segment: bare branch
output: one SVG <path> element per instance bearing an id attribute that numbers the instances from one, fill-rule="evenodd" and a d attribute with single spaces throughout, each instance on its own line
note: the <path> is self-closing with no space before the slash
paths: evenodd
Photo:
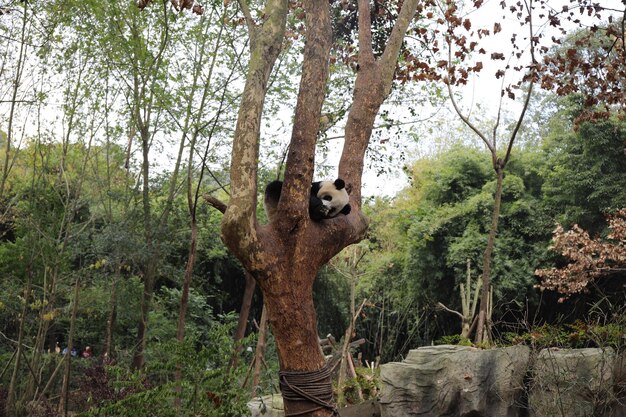
<path id="1" fill-rule="evenodd" d="M 222 213 L 226 213 L 225 212 L 227 208 L 227 205 L 220 200 L 213 196 L 209 195 L 204 195 L 204 198 L 207 203 Z"/>
<path id="2" fill-rule="evenodd" d="M 466 318 L 459 312 L 454 310 L 452 310 L 450 309 L 440 302 L 438 302 L 437 305 L 441 310 L 444 310 L 450 313 L 455 314 L 463 320 Z"/>
<path id="3" fill-rule="evenodd" d="M 380 61 L 382 76 L 384 82 L 389 81 L 385 89 L 385 94 L 388 95 L 391 89 L 391 83 L 395 70 L 399 52 L 403 42 L 405 34 L 417 8 L 418 0 L 405 0 L 403 3 L 397 19 L 390 36 Z"/>
<path id="4" fill-rule="evenodd" d="M 241 9 L 244 16 L 251 40 L 252 44 L 256 38 L 257 27 L 255 22 L 251 15 L 250 10 L 245 0 L 238 0 L 238 3 Z"/>
<path id="5" fill-rule="evenodd" d="M 332 32 L 329 6 L 327 2 L 316 0 L 303 1 L 306 14 L 306 39 L 304 48 L 302 72 L 295 112 L 293 129 L 286 162 L 285 179 L 278 208 L 281 220 L 280 226 L 292 230 L 293 222 L 308 217 L 308 212 L 310 185 L 313 179 L 315 150 L 329 70 L 329 58 L 332 41 Z"/>
<path id="6" fill-rule="evenodd" d="M 508 162 L 516 136 L 521 126 L 531 98 L 536 77 L 535 71 L 536 65 L 536 60 L 534 50 L 534 34 L 532 16 L 532 0 L 524 2 L 527 9 L 528 17 L 528 22 L 530 41 L 531 64 L 530 69 L 530 82 L 528 92 L 527 92 L 523 107 L 514 129 L 509 140 L 506 153 L 503 161 L 504 165 Z"/>
<path id="7" fill-rule="evenodd" d="M 450 99 L 452 104 L 455 111 L 461 119 L 470 129 L 476 133 L 485 144 L 488 148 L 492 154 L 495 154 L 495 149 L 494 147 L 487 138 L 468 118 L 464 116 L 461 110 L 458 106 L 453 93 L 450 83 L 446 81 L 446 85 L 448 89 Z"/>
<path id="8" fill-rule="evenodd" d="M 265 13 L 268 18 L 258 30 L 257 39 L 251 43 L 251 53 L 247 76 L 238 115 L 231 160 L 231 198 L 222 223 L 222 236 L 225 243 L 244 263 L 245 267 L 252 268 L 252 259 L 260 250 L 256 226 L 257 181 L 258 157 L 261 121 L 268 81 L 273 67 L 281 48 L 286 25 L 287 7 L 287 0 L 268 0 Z"/>
<path id="9" fill-rule="evenodd" d="M 489 140 L 462 112 L 460 108 L 457 103 L 452 90 L 451 83 L 449 79 L 444 79 L 445 84 L 446 84 L 451 102 L 455 111 L 462 121 L 473 131 L 474 131 L 485 144 L 491 153 L 495 163 L 495 157 L 496 151 L 495 147 Z M 448 40 L 448 68 L 452 68 L 452 46 L 450 40 Z"/>
<path id="10" fill-rule="evenodd" d="M 532 95 L 534 84 L 534 75 L 531 81 L 529 87 L 522 110 L 510 138 L 507 149 L 504 159 L 504 165 L 508 162 L 512 149 L 513 144 L 517 134 L 522 124 L 524 117 L 529 105 L 530 99 Z"/>
<path id="11" fill-rule="evenodd" d="M 375 60 L 373 52 L 370 11 L 370 7 L 369 0 L 358 0 L 358 27 L 359 25 L 358 33 L 359 41 L 358 39 L 359 49 L 359 64 L 363 66 L 374 63 Z"/>

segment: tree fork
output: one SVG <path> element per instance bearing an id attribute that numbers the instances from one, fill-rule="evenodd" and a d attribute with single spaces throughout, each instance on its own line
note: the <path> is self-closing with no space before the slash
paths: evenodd
<path id="1" fill-rule="evenodd" d="M 222 239 L 253 276 L 261 288 L 277 346 L 282 375 L 288 380 L 286 372 L 311 372 L 330 388 L 330 376 L 323 372 L 325 363 L 318 341 L 316 316 L 312 296 L 312 286 L 319 268 L 345 247 L 364 238 L 368 222 L 360 210 L 361 198 L 360 188 L 364 156 L 377 112 L 390 91 L 398 53 L 405 33 L 417 6 L 417 0 L 405 0 L 382 57 L 377 61 L 372 53 L 369 2 L 360 0 L 359 34 L 361 71 L 357 75 L 353 106 L 346 129 L 346 139 L 338 173 L 352 188 L 351 201 L 355 206 L 349 215 L 315 223 L 309 219 L 307 210 L 310 185 L 313 178 L 315 150 L 327 80 L 331 40 L 330 12 L 328 2 L 304 0 L 306 15 L 306 37 L 301 80 L 285 174 L 285 179 L 277 216 L 266 226 L 259 225 L 256 218 L 257 168 L 261 116 L 268 78 L 278 53 L 284 33 L 287 8 L 284 0 L 269 0 L 264 12 L 268 19 L 258 26 L 242 4 L 251 37 L 251 59 L 235 132 L 231 165 L 231 198 L 222 221 Z M 320 417 L 334 414 L 332 399 L 320 401 L 308 397 L 307 402 L 290 396 L 285 401 L 285 414 Z"/>

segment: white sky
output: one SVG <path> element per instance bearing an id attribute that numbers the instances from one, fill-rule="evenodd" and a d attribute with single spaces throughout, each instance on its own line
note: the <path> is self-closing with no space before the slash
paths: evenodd
<path id="1" fill-rule="evenodd" d="M 504 78 L 496 79 L 494 74 L 507 63 L 512 68 L 517 65 L 527 66 L 530 62 L 529 45 L 529 26 L 521 26 L 519 21 L 507 9 L 503 10 L 500 5 L 501 0 L 487 0 L 480 9 L 470 9 L 465 16 L 472 21 L 472 29 L 482 28 L 493 29 L 494 22 L 501 22 L 502 32 L 482 40 L 480 45 L 488 52 L 484 55 L 475 55 L 474 60 L 483 62 L 484 68 L 478 75 L 473 76 L 465 88 L 455 88 L 454 91 L 462 96 L 460 102 L 464 115 L 472 119 L 472 113 L 476 114 L 481 113 L 495 119 L 499 107 L 502 86 L 516 82 L 521 74 L 511 69 L 507 71 Z M 364 197 L 383 194 L 388 195 L 393 194 L 409 184 L 406 176 L 398 172 L 378 177 L 370 171 L 364 175 Z M 561 33 L 546 23 L 546 18 L 538 16 L 547 12 L 536 6 L 533 19 L 535 35 L 542 34 L 542 45 L 553 46 L 552 37 L 561 38 Z M 510 39 L 513 33 L 517 33 L 519 47 L 524 49 L 524 53 L 520 59 L 513 58 L 509 61 L 492 62 L 489 58 L 491 52 L 503 52 L 508 59 L 514 52 Z M 416 146 L 418 155 L 431 154 L 435 152 L 440 142 L 437 136 L 441 133 L 435 132 L 430 137 L 426 137 Z M 516 101 L 506 98 L 502 99 L 502 110 L 517 117 L 522 106 L 523 94 L 516 94 Z M 561 0 L 549 0 L 547 7 L 559 12 L 567 5 L 572 6 L 573 2 Z M 604 7 L 623 12 L 624 6 L 620 0 L 606 0 L 600 2 Z M 579 14 L 577 9 L 574 16 L 581 19 L 584 26 L 601 23 L 597 18 Z M 459 123 L 458 117 L 448 102 L 447 108 L 440 117 L 451 118 L 451 123 Z M 575 30 L 578 26 L 567 21 L 566 16 L 562 16 L 560 20 L 566 30 Z M 471 139 L 480 145 L 480 139 L 474 135 Z M 602 16 L 605 22 L 609 12 L 603 12 Z M 542 58 L 537 50 L 537 60 Z M 478 104 L 481 110 L 476 110 Z"/>
<path id="2" fill-rule="evenodd" d="M 483 62 L 484 68 L 479 75 L 474 77 L 467 87 L 455 90 L 463 96 L 461 102 L 465 114 L 477 114 L 476 105 L 480 104 L 482 112 L 495 117 L 500 99 L 501 80 L 496 80 L 494 74 L 497 68 L 489 58 L 490 52 L 497 51 L 510 55 L 511 49 L 510 39 L 513 32 L 521 32 L 517 39 L 523 38 L 528 31 L 527 27 L 521 27 L 518 21 L 513 18 L 507 10 L 503 11 L 500 6 L 500 0 L 487 0 L 478 11 L 469 11 L 466 17 L 472 20 L 472 28 L 484 27 L 492 29 L 494 21 L 503 21 L 502 32 L 485 40 L 482 45 L 487 51 L 487 55 L 477 55 L 475 59 Z M 408 141 L 404 146 L 408 160 L 403 162 L 398 157 L 396 148 L 391 172 L 378 176 L 375 169 L 366 169 L 364 179 L 364 196 L 383 195 L 392 195 L 409 184 L 401 169 L 403 164 L 410 163 L 410 159 L 436 153 L 440 148 L 443 136 L 452 132 L 442 132 L 437 126 L 433 132 L 428 132 L 429 123 L 413 124 L 408 123 L 404 125 L 405 130 L 404 136 L 408 137 L 411 128 L 418 132 L 420 138 L 418 143 Z M 285 118 L 281 118 L 280 126 L 271 134 L 290 135 L 290 124 L 293 111 L 293 103 L 285 103 Z M 35 115 L 25 112 L 22 119 L 17 122 L 18 141 L 24 133 L 38 128 L 25 120 L 35 119 Z M 52 103 L 49 109 L 47 129 L 56 129 L 63 124 L 57 113 L 52 110 L 56 104 Z M 444 111 L 438 111 L 437 116 L 452 125 L 458 123 L 458 118 L 449 107 Z M 333 141 L 336 150 L 329 155 L 326 164 L 336 167 L 339 157 L 341 141 Z M 520 106 L 519 97 L 517 103 L 506 98 L 503 102 L 504 110 L 514 114 Z M 620 0 L 606 0 L 601 3 L 617 10 L 623 10 L 624 6 Z M 562 0 L 549 0 L 549 5 L 555 10 L 561 10 L 563 6 L 570 2 Z M 423 119 L 434 110 L 425 106 L 421 113 L 413 117 L 415 120 Z M 537 31 L 544 31 L 548 40 L 551 36 L 550 27 L 538 22 Z M 402 107 L 388 103 L 384 106 L 391 112 L 397 114 L 402 112 Z M 517 74 L 513 71 L 508 71 L 505 79 L 508 83 Z M 343 134 L 342 125 L 330 136 Z M 171 158 L 171 153 L 166 150 L 161 155 L 165 158 Z M 412 116 L 405 115 L 402 122 L 410 122 Z M 522 63 L 528 63 L 528 56 L 522 56 Z M 331 170 L 327 175 L 331 177 L 337 173 Z M 7 130 L 4 124 L 0 129 Z M 315 179 L 324 179 L 317 175 Z M 471 138 L 478 143 L 478 138 Z M 586 19 L 591 22 L 595 19 Z"/>

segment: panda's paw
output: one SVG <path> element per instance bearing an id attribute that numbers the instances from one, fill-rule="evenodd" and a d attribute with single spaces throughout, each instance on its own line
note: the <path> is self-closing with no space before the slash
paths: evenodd
<path id="1" fill-rule="evenodd" d="M 325 217 L 328 216 L 332 208 L 327 206 L 322 205 L 319 210 L 320 214 Z"/>

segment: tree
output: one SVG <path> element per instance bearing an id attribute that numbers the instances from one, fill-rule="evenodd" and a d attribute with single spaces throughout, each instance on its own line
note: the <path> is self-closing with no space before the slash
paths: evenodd
<path id="1" fill-rule="evenodd" d="M 472 276 L 480 276 L 485 247 L 487 243 L 494 203 L 493 197 L 497 182 L 491 173 L 490 162 L 480 149 L 469 147 L 456 147 L 438 157 L 417 161 L 412 172 L 414 185 L 399 196 L 405 208 L 397 207 L 398 212 L 387 215 L 391 219 L 396 219 L 395 234 L 406 235 L 403 281 L 407 281 L 405 292 L 418 301 L 426 313 L 431 313 L 423 330 L 426 343 L 441 336 L 462 330 L 455 318 L 449 315 L 433 314 L 432 307 L 440 301 L 452 310 L 462 311 L 463 303 L 457 287 L 466 282 L 467 272 L 467 259 L 471 260 Z M 494 258 L 491 266 L 494 297 L 494 317 L 498 318 L 524 304 L 527 298 L 534 302 L 532 287 L 534 283 L 533 272 L 548 235 L 544 230 L 551 222 L 542 215 L 540 203 L 541 190 L 532 168 L 541 159 L 532 151 L 517 153 L 508 166 L 507 174 L 503 181 L 502 201 L 499 223 L 502 227 L 494 244 Z M 402 291 L 397 298 L 403 298 Z"/>
<path id="2" fill-rule="evenodd" d="M 558 225 L 554 232 L 552 250 L 559 253 L 567 259 L 567 265 L 560 268 L 539 269 L 534 273 L 541 278 L 542 283 L 536 286 L 543 290 L 555 290 L 564 296 L 558 300 L 562 302 L 573 294 L 585 291 L 592 281 L 602 276 L 619 276 L 623 277 L 626 270 L 626 207 L 612 214 L 608 219 L 610 233 L 604 238 L 597 237 L 592 239 L 588 233 L 577 225 L 573 226 L 571 230 L 565 231 L 562 226 Z"/>
<path id="3" fill-rule="evenodd" d="M 324 368 L 324 360 L 319 348 L 312 294 L 312 286 L 318 269 L 343 248 L 362 239 L 367 228 L 367 220 L 361 211 L 361 179 L 365 153 L 378 110 L 390 91 L 398 54 L 406 31 L 417 7 L 417 0 L 406 0 L 399 9 L 395 25 L 382 55 L 376 59 L 372 47 L 372 35 L 368 0 L 359 0 L 359 70 L 356 77 L 352 103 L 345 130 L 345 142 L 339 165 L 339 177 L 345 180 L 351 192 L 352 211 L 350 215 L 319 223 L 312 222 L 308 217 L 308 195 L 313 176 L 315 148 L 326 84 L 332 31 L 328 3 L 310 0 L 304 1 L 306 36 L 301 79 L 285 173 L 285 179 L 277 217 L 269 225 L 260 225 L 256 217 L 258 156 L 261 118 L 268 79 L 283 40 L 289 3 L 283 0 L 268 0 L 264 10 L 265 20 L 261 23 L 255 22 L 246 3 L 241 0 L 240 5 L 245 15 L 250 37 L 251 56 L 235 132 L 231 164 L 231 198 L 222 223 L 222 239 L 257 281 L 263 293 L 269 321 L 275 336 L 281 371 L 280 379 L 287 414 L 326 416 L 333 413 L 332 394 L 328 370 Z M 294 390 L 294 386 L 307 389 L 307 384 L 298 382 L 299 377 L 323 383 L 324 392 L 314 399 L 308 395 L 304 398 Z"/>
<path id="4" fill-rule="evenodd" d="M 542 174 L 545 178 L 545 183 L 542 187 L 544 194 L 544 206 L 556 217 L 556 221 L 566 229 L 576 224 L 593 235 L 605 228 L 604 216 L 626 205 L 626 165 L 624 161 L 624 138 L 626 134 L 626 124 L 619 115 L 611 114 L 596 120 L 583 121 L 584 115 L 594 111 L 598 108 L 586 106 L 582 95 L 574 94 L 566 98 L 560 99 L 560 110 L 549 124 L 551 128 L 543 145 L 546 161 Z"/>
<path id="5" fill-rule="evenodd" d="M 224 21 L 225 13 L 219 16 L 218 31 L 214 41 L 214 45 L 209 53 L 211 57 L 209 67 L 209 75 L 204 83 L 199 82 L 205 62 L 205 51 L 210 45 L 207 46 L 209 27 L 206 20 L 202 20 L 199 25 L 204 36 L 201 36 L 196 59 L 192 66 L 193 82 L 187 96 L 188 104 L 184 117 L 180 150 L 181 152 L 188 141 L 189 151 L 186 180 L 187 196 L 187 206 L 189 211 L 191 234 L 183 281 L 177 327 L 177 340 L 182 344 L 185 338 L 185 320 L 187 312 L 189 299 L 189 292 L 192 280 L 197 253 L 199 229 L 197 218 L 198 206 L 202 181 L 204 176 L 212 139 L 226 103 L 226 85 L 222 93 L 218 110 L 212 121 L 204 152 L 201 159 L 199 177 L 195 185 L 194 155 L 204 125 L 203 120 L 203 110 L 210 99 L 210 90 L 216 90 L 213 84 L 212 74 L 216 65 L 218 51 L 224 47 L 222 33 L 225 25 Z M 196 95 L 200 96 L 199 110 L 193 111 L 192 104 Z M 180 384 L 182 364 L 179 364 L 175 375 L 176 383 Z M 231 79 L 236 72 L 233 67 L 226 81 Z M 177 396 L 176 401 L 178 407 L 181 398 Z M 178 384 L 177 393 L 181 392 Z"/>
<path id="6" fill-rule="evenodd" d="M 607 106 L 618 105 L 623 111 L 626 107 L 626 102 L 623 92 L 623 88 L 626 77 L 626 41 L 624 31 L 626 8 L 617 9 L 607 3 L 578 0 L 577 4 L 565 5 L 562 10 L 550 12 L 550 26 L 561 27 L 561 20 L 566 20 L 575 24 L 581 29 L 576 33 L 563 41 L 559 40 L 555 41 L 557 47 L 543 59 L 539 68 L 541 75 L 540 80 L 542 88 L 554 91 L 563 97 L 577 92 L 583 95 L 586 106 L 593 106 L 599 104 Z M 586 15 L 596 20 L 585 26 L 581 25 L 581 18 Z M 617 12 L 617 17 L 610 14 Z M 601 19 L 606 15 L 606 20 Z"/>
<path id="7" fill-rule="evenodd" d="M 201 171 L 193 158 L 196 153 L 201 155 L 200 166 L 206 165 L 216 141 L 210 141 L 222 133 L 221 123 L 229 113 L 233 75 L 239 71 L 237 54 L 232 41 L 235 31 L 229 31 L 220 4 L 211 3 L 206 18 L 183 12 L 189 2 L 181 9 L 179 3 L 163 1 L 146 8 L 148 2 L 121 4 L 105 7 L 99 2 L 77 2 L 72 19 L 83 19 L 78 23 L 72 21 L 69 30 L 84 38 L 94 50 L 105 51 L 96 57 L 101 66 L 109 71 L 105 75 L 112 88 L 122 86 L 120 95 L 111 105 L 111 116 L 126 133 L 128 160 L 129 166 L 137 148 L 140 166 L 135 186 L 128 189 L 127 214 L 136 214 L 142 223 L 143 243 L 143 256 L 138 261 L 144 288 L 142 296 L 133 364 L 139 370 L 145 363 L 144 352 L 147 344 L 149 315 L 162 272 L 163 259 L 168 249 L 167 233 L 175 199 L 180 192 L 184 166 L 187 163 L 187 189 L 190 200 L 190 217 L 195 216 L 198 191 L 193 192 L 194 175 Z M 171 170 L 163 178 L 164 187 L 160 187 L 159 178 L 156 174 L 157 152 L 161 146 L 175 148 Z M 195 260 L 190 259 L 187 278 L 191 279 Z M 192 13 L 201 14 L 205 11 L 193 6 Z M 213 16 L 220 16 L 221 24 L 214 24 Z M 180 135 L 172 140 L 169 132 L 175 132 Z M 228 67 L 230 71 L 219 71 L 221 66 Z"/>
<path id="8" fill-rule="evenodd" d="M 508 138 L 504 143 L 504 151 L 499 149 L 498 138 L 498 130 L 502 108 L 502 99 L 505 95 L 505 88 L 501 89 L 501 100 L 491 136 L 485 133 L 470 121 L 458 105 L 452 90 L 452 85 L 460 82 L 463 77 L 455 78 L 457 69 L 453 65 L 453 46 L 464 45 L 460 41 L 460 37 L 454 35 L 454 30 L 463 25 L 461 19 L 449 19 L 450 24 L 447 37 L 448 55 L 447 67 L 449 76 L 443 78 L 448 88 L 449 96 L 455 111 L 463 122 L 480 138 L 490 153 L 492 166 L 496 176 L 496 184 L 491 225 L 483 256 L 482 273 L 482 288 L 476 333 L 474 340 L 477 344 L 489 340 L 491 324 L 487 320 L 490 302 L 491 286 L 491 266 L 500 214 L 505 169 L 510 158 L 514 143 L 521 126 L 531 98 L 536 77 L 535 72 L 536 61 L 534 50 L 536 43 L 532 21 L 533 1 L 524 2 L 529 32 L 528 37 L 531 41 L 529 70 L 524 79 L 529 81 L 522 108 L 515 124 Z M 509 97 L 514 98 L 511 88 L 507 87 Z M 456 7 L 451 7 L 450 13 L 456 13 Z M 494 26 L 494 32 L 498 30 L 498 22 Z M 462 53 L 466 53 L 461 47 Z M 521 3 L 518 3 L 521 10 Z"/>
<path id="9" fill-rule="evenodd" d="M 550 49 L 540 43 L 547 38 L 544 32 L 535 29 L 541 20 L 565 33 L 558 17 L 563 16 L 573 23 L 581 25 L 581 20 L 576 18 L 576 8 L 581 15 L 587 14 L 595 19 L 600 17 L 600 11 L 609 10 L 599 5 L 581 1 L 570 9 L 567 5 L 560 11 L 556 11 L 544 0 L 525 0 L 516 2 L 501 1 L 499 6 L 515 15 L 528 32 L 525 36 L 514 32 L 511 37 L 512 52 L 508 61 L 502 52 L 491 52 L 491 61 L 502 61 L 507 63 L 495 73 L 496 78 L 502 78 L 501 98 L 491 135 L 487 134 L 462 111 L 452 90 L 452 86 L 467 85 L 470 74 L 482 71 L 483 63 L 479 61 L 473 66 L 467 63 L 471 54 L 486 54 L 485 49 L 479 47 L 482 38 L 502 31 L 502 24 L 498 21 L 493 22 L 493 29 L 473 29 L 472 21 L 463 15 L 457 2 L 449 1 L 441 6 L 442 17 L 440 21 L 448 24 L 441 43 L 447 46 L 448 58 L 438 61 L 437 67 L 445 71 L 443 75 L 427 63 L 415 63 L 414 67 L 425 67 L 427 76 L 441 80 L 446 84 L 453 107 L 460 118 L 481 140 L 489 151 L 497 180 L 491 226 L 483 257 L 482 290 L 477 331 L 475 340 L 478 344 L 489 337 L 489 325 L 486 321 L 490 287 L 492 257 L 498 228 L 504 171 L 510 158 L 512 149 L 528 108 L 534 85 L 540 81 L 543 88 L 549 89 L 558 85 L 560 95 L 580 90 L 598 94 L 604 87 L 613 90 L 623 82 L 623 26 L 614 25 L 611 17 L 606 32 L 611 39 L 603 44 L 603 53 L 594 56 L 594 64 L 588 63 L 587 54 L 577 55 L 577 50 L 569 48 L 564 56 L 546 57 L 542 63 L 537 58 L 537 52 L 547 53 Z M 501 121 L 502 97 L 516 98 L 516 90 L 521 90 L 525 83 L 524 100 L 516 122 L 507 134 L 508 138 L 500 145 L 498 141 L 498 131 Z M 524 56 L 520 38 L 528 45 L 529 62 L 515 65 L 511 64 L 512 58 L 518 60 Z M 599 94 L 605 102 L 623 103 L 623 94 Z M 515 83 L 505 84 L 505 74 L 511 69 L 523 74 Z M 606 67 L 596 71 L 595 66 L 602 64 L 602 57 L 611 58 Z M 475 1 L 474 8 L 481 8 L 483 1 Z M 568 75 L 575 69 L 581 70 L 574 76 Z M 552 43 L 559 44 L 560 40 L 552 36 Z M 421 33 L 423 41 L 427 42 L 429 37 Z M 595 33 L 599 28 L 594 25 L 590 33 Z M 580 83 L 581 78 L 589 81 Z M 586 44 L 581 41 L 578 46 Z"/>
<path id="10" fill-rule="evenodd" d="M 14 70 L 9 102 L 10 107 L 8 116 L 4 148 L 4 155 L 2 159 L 2 172 L 0 178 L 0 199 L 4 196 L 6 184 L 11 168 L 15 160 L 15 130 L 16 114 L 18 103 L 22 101 L 17 93 L 22 93 L 22 87 L 24 71 L 28 57 L 29 42 L 27 38 L 31 36 L 27 30 L 32 28 L 32 18 L 33 14 L 29 4 L 24 3 L 23 8 L 15 9 L 21 11 L 21 24 L 18 32 L 16 31 L 11 35 L 19 35 L 17 59 L 15 60 L 15 51 L 12 45 L 6 48 L 6 54 L 10 56 L 3 56 L 8 64 L 2 64 L 0 71 L 0 75 L 4 75 L 6 70 L 5 65 L 10 68 L 12 63 L 15 66 Z"/>

